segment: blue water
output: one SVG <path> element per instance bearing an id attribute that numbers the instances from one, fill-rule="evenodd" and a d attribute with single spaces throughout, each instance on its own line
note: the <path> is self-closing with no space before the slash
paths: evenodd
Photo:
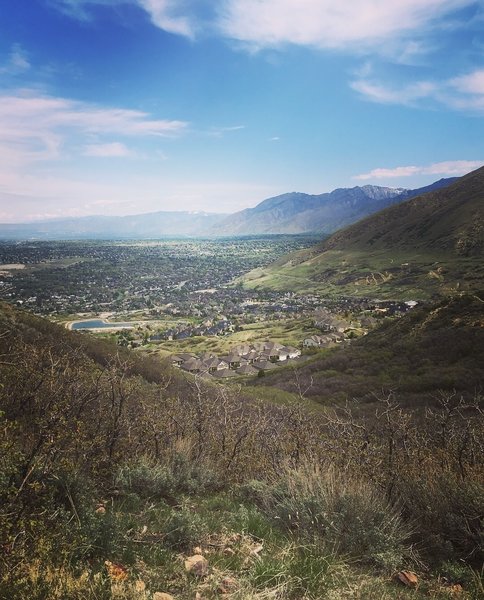
<path id="1" fill-rule="evenodd" d="M 102 320 L 97 319 L 93 320 L 74 322 L 71 328 L 74 330 L 88 329 L 103 328 L 128 327 L 133 327 L 133 323 L 107 323 Z"/>

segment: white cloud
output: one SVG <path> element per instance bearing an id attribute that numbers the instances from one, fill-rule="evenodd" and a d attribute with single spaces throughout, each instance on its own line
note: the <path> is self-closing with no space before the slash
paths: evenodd
<path id="1" fill-rule="evenodd" d="M 479 69 L 472 72 L 455 78 L 450 80 L 449 84 L 461 93 L 484 95 L 484 69 Z"/>
<path id="2" fill-rule="evenodd" d="M 132 156 L 132 152 L 123 144 L 119 142 L 111 142 L 113 143 L 99 144 L 90 144 L 85 146 L 83 154 L 86 156 L 97 157 L 127 157 Z"/>
<path id="3" fill-rule="evenodd" d="M 398 87 L 390 87 L 370 79 L 360 78 L 350 83 L 351 87 L 358 92 L 368 100 L 379 103 L 390 104 L 417 105 L 421 100 L 428 100 L 445 107 L 463 111 L 478 112 L 484 112 L 484 69 L 478 69 L 464 75 L 441 81 L 419 81 Z"/>
<path id="4" fill-rule="evenodd" d="M 448 106 L 454 109 L 477 113 L 484 113 L 484 69 L 477 69 L 477 70 L 449 80 L 445 82 L 442 88 L 440 100 Z"/>
<path id="5" fill-rule="evenodd" d="M 171 137 L 179 135 L 186 129 L 187 123 L 182 121 L 153 119 L 145 112 L 120 108 L 105 108 L 83 102 L 48 96 L 39 96 L 32 92 L 26 91 L 0 96 L 0 150 L 9 163 L 26 163 L 36 160 L 46 160 L 59 158 L 61 149 L 69 148 L 74 141 L 93 136 L 116 135 L 122 137 Z M 127 154 L 121 143 L 117 142 L 104 147 L 104 151 L 108 151 Z"/>
<path id="6" fill-rule="evenodd" d="M 137 0 L 137 3 L 149 14 L 152 21 L 156 26 L 168 32 L 193 38 L 196 28 L 195 20 L 181 13 L 180 9 L 184 3 L 176 0 Z"/>
<path id="7" fill-rule="evenodd" d="M 196 18 L 191 15 L 187 5 L 191 3 L 180 0 L 50 0 L 53 5 L 69 16 L 82 20 L 86 20 L 90 19 L 92 15 L 90 9 L 94 6 L 114 6 L 131 4 L 138 6 L 146 12 L 149 16 L 154 25 L 163 30 L 171 33 L 193 38 L 197 27 Z"/>
<path id="8" fill-rule="evenodd" d="M 257 49 L 292 44 L 321 48 L 340 49 L 352 48 L 357 50 L 374 49 L 384 52 L 389 49 L 381 45 L 382 40 L 392 44 L 399 38 L 414 37 L 454 11 L 467 6 L 478 5 L 482 0 L 353 0 L 349 2 L 334 0 L 124 0 L 49 0 L 52 4 L 67 14 L 80 19 L 88 19 L 91 14 L 90 8 L 96 5 L 113 6 L 128 4 L 137 5 L 147 13 L 154 25 L 168 32 L 193 38 L 197 32 L 203 29 L 213 31 Z M 405 46 L 399 58 L 405 61 L 426 50 L 423 41 L 405 40 Z M 215 20 L 209 21 L 204 13 L 216 12 Z"/>
<path id="9" fill-rule="evenodd" d="M 24 205 L 24 213 L 29 202 L 45 202 L 48 211 L 68 203 L 78 206 L 89 198 L 108 200 L 132 198 L 136 190 L 119 185 L 119 178 L 109 182 L 89 181 L 89 173 L 79 176 L 79 156 L 104 157 L 128 157 L 135 156 L 123 142 L 127 138 L 139 144 L 149 138 L 159 138 L 176 137 L 186 129 L 187 122 L 153 119 L 149 114 L 139 111 L 113 107 L 101 107 L 84 102 L 49 96 L 40 96 L 29 90 L 0 95 L 0 202 L 10 203 L 14 212 Z M 11 197 L 17 199 L 12 204 Z"/>
<path id="10" fill-rule="evenodd" d="M 218 127 L 211 129 L 208 133 L 209 136 L 218 138 L 223 137 L 225 133 L 228 133 L 245 129 L 245 125 L 235 125 L 237 126 Z"/>
<path id="11" fill-rule="evenodd" d="M 358 79 L 350 84 L 353 89 L 357 91 L 368 99 L 375 102 L 387 104 L 412 104 L 421 99 L 432 97 L 438 89 L 437 85 L 428 81 L 422 81 L 413 83 L 399 89 L 391 89 L 377 83 L 362 79 Z"/>
<path id="12" fill-rule="evenodd" d="M 385 40 L 393 41 L 395 37 L 408 34 L 424 28 L 450 12 L 466 6 L 476 4 L 476 0 L 355 0 L 349 2 L 338 2 L 334 0 L 241 0 L 226 0 L 221 6 L 219 26 L 226 36 L 251 44 L 259 48 L 280 46 L 287 43 L 321 48 L 374 47 Z"/>
<path id="13" fill-rule="evenodd" d="M 367 173 L 355 176 L 353 179 L 362 180 L 382 179 L 407 177 L 417 175 L 454 176 L 461 176 L 484 165 L 484 161 L 477 161 L 459 160 L 457 161 L 447 161 L 436 163 L 426 166 L 401 166 L 393 168 L 378 168 Z"/>

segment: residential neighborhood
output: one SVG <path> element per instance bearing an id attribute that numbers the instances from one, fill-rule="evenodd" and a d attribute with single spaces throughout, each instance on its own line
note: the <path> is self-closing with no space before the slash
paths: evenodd
<path id="1" fill-rule="evenodd" d="M 267 341 L 248 344 L 243 344 L 233 347 L 228 355 L 219 356 L 208 352 L 197 356 L 191 353 L 183 353 L 172 356 L 172 364 L 190 373 L 207 377 L 213 377 L 222 379 L 240 376 L 253 376 L 265 371 L 276 368 L 281 365 L 295 364 L 301 358 L 301 351 L 296 348 L 280 344 L 276 342 Z"/>

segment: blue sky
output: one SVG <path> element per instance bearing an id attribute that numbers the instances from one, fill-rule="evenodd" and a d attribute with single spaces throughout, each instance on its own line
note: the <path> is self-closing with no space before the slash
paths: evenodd
<path id="1" fill-rule="evenodd" d="M 456 0 L 195 0 L 2 0 L 0 7 L 0 222 L 95 214 L 130 214 L 160 210 L 203 210 L 213 212 L 231 212 L 254 205 L 265 198 L 289 191 L 319 193 L 340 187 L 370 184 L 414 188 L 448 176 L 463 174 L 484 164 L 484 1 Z"/>

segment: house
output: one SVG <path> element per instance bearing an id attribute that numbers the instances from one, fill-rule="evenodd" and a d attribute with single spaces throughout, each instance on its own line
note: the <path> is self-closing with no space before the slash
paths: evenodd
<path id="1" fill-rule="evenodd" d="M 216 357 L 211 357 L 213 358 L 208 358 L 202 361 L 203 366 L 209 373 L 213 373 L 216 371 L 220 371 L 229 368 L 229 364 L 226 362 Z"/>
<path id="2" fill-rule="evenodd" d="M 278 367 L 277 366 L 274 362 L 272 362 L 265 360 L 258 360 L 260 361 L 255 361 L 252 366 L 259 370 L 265 371 L 266 370 L 270 370 Z"/>
<path id="3" fill-rule="evenodd" d="M 256 350 L 252 349 L 246 353 L 242 355 L 242 358 L 248 362 L 251 365 L 254 361 L 258 359 L 260 355 L 259 354 Z"/>
<path id="4" fill-rule="evenodd" d="M 293 359 L 297 358 L 301 356 L 301 351 L 298 349 L 290 346 L 286 346 L 281 349 L 286 353 L 287 353 L 287 358 L 289 359 Z"/>
<path id="5" fill-rule="evenodd" d="M 185 361 L 182 363 L 181 368 L 191 373 L 199 373 L 202 369 L 203 366 L 202 361 L 196 358 L 191 358 Z"/>
<path id="6" fill-rule="evenodd" d="M 303 346 L 306 347 L 320 347 L 329 343 L 330 341 L 331 340 L 327 337 L 329 336 L 323 336 L 313 335 L 303 340 Z"/>
<path id="7" fill-rule="evenodd" d="M 183 364 L 184 360 L 181 356 L 175 355 L 171 356 L 172 364 L 176 366 L 180 366 Z"/>
<path id="8" fill-rule="evenodd" d="M 233 369 L 226 368 L 215 372 L 213 374 L 214 377 L 219 378 L 225 378 L 236 377 L 237 375 L 236 371 Z"/>
<path id="9" fill-rule="evenodd" d="M 334 332 L 343 333 L 348 328 L 349 324 L 341 320 L 337 319 L 333 317 L 327 317 L 315 322 L 315 326 L 320 329 L 324 332 Z"/>
<path id="10" fill-rule="evenodd" d="M 187 338 L 191 337 L 191 331 L 187 330 L 185 330 L 180 332 L 176 335 L 176 339 L 178 340 L 189 339 Z"/>
<path id="11" fill-rule="evenodd" d="M 255 375 L 260 371 L 249 364 L 245 364 L 236 370 L 236 373 L 242 375 L 248 376 L 249 375 Z"/>
<path id="12" fill-rule="evenodd" d="M 153 343 L 159 343 L 165 339 L 164 335 L 160 333 L 158 333 L 153 335 L 148 338 L 148 342 Z"/>
<path id="13" fill-rule="evenodd" d="M 242 362 L 246 362 L 242 357 L 237 354 L 233 352 L 227 356 L 221 357 L 221 359 L 227 363 L 228 363 L 230 369 L 236 369 L 240 367 L 242 363 Z"/>

